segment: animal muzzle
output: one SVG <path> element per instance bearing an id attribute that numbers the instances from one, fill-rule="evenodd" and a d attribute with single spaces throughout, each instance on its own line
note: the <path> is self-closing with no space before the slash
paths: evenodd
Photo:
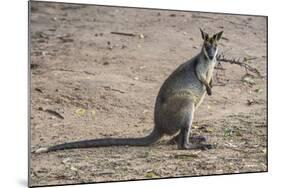
<path id="1" fill-rule="evenodd" d="M 207 53 L 209 58 L 212 59 L 214 58 L 216 54 L 216 50 L 212 48 L 208 48 L 210 49 L 206 49 Z"/>

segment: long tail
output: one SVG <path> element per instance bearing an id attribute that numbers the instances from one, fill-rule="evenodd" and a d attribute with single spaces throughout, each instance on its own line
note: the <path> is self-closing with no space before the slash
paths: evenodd
<path id="1" fill-rule="evenodd" d="M 117 146 L 122 146 L 126 145 L 131 146 L 146 146 L 150 145 L 154 143 L 160 139 L 162 135 L 156 130 L 154 129 L 149 135 L 144 137 L 138 138 L 108 138 L 96 139 L 79 141 L 61 144 L 45 148 L 41 148 L 35 151 L 35 153 L 39 153 L 48 152 L 52 151 L 69 149 L 82 148 L 98 147 Z"/>

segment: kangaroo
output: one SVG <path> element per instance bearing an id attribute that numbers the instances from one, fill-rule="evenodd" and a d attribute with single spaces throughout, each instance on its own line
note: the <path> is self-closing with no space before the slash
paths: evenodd
<path id="1" fill-rule="evenodd" d="M 71 142 L 38 149 L 35 153 L 49 152 L 59 150 L 81 148 L 115 146 L 122 146 L 126 145 L 131 146 L 147 146 L 152 144 L 159 140 L 163 135 L 177 135 L 172 139 L 177 142 L 178 149 L 211 149 L 213 145 L 202 143 L 206 141 L 205 137 L 190 137 L 192 123 L 195 110 L 202 102 L 206 94 L 211 95 L 212 93 L 212 77 L 214 68 L 216 63 L 217 47 L 217 42 L 222 38 L 223 31 L 215 34 L 211 37 L 200 28 L 201 35 L 204 42 L 203 43 L 200 53 L 188 61 L 180 65 L 165 81 L 161 87 L 156 100 L 154 114 L 154 127 L 150 134 L 144 137 L 136 138 L 105 138 L 79 141 Z"/>

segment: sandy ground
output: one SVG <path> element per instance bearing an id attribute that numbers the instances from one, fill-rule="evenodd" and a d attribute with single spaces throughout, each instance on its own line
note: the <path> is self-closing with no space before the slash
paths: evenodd
<path id="1" fill-rule="evenodd" d="M 216 147 L 210 150 L 193 150 L 187 151 L 177 150 L 177 146 L 166 144 L 170 137 L 165 137 L 155 145 L 148 147 L 116 147 L 81 149 L 54 152 L 42 154 L 31 154 L 31 186 L 72 183 L 113 181 L 216 174 L 267 171 L 267 63 L 266 18 L 261 17 L 156 10 L 61 4 L 32 2 L 31 15 L 31 136 L 31 152 L 44 146 L 85 139 L 111 137 L 143 136 L 149 133 L 153 126 L 153 109 L 158 90 L 165 79 L 175 68 L 199 52 L 202 44 L 199 27 L 212 34 L 224 29 L 224 36 L 219 46 L 221 52 L 230 57 L 253 58 L 250 65 L 257 68 L 262 74 L 262 78 L 249 76 L 245 77 L 246 71 L 239 66 L 222 63 L 225 71 L 215 70 L 213 96 L 207 96 L 196 112 L 192 131 L 192 135 L 203 135 L 208 138 L 208 142 Z M 127 36 L 112 34 L 111 32 L 132 33 L 136 36 Z"/>

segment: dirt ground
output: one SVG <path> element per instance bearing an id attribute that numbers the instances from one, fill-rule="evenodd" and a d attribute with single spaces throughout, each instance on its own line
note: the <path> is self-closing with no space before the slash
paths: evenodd
<path id="1" fill-rule="evenodd" d="M 214 74 L 213 96 L 207 96 L 196 112 L 191 135 L 202 135 L 208 138 L 208 142 L 216 147 L 210 150 L 178 150 L 176 145 L 166 144 L 170 137 L 165 137 L 155 145 L 148 147 L 115 147 L 80 149 L 37 154 L 31 153 L 30 174 L 31 186 L 129 180 L 232 173 L 267 171 L 267 32 L 266 17 L 261 17 L 157 10 L 64 4 L 32 2 L 30 19 L 31 55 L 31 122 L 30 120 L 31 151 L 46 146 L 77 140 L 107 137 L 139 137 L 148 134 L 153 126 L 153 113 L 155 100 L 159 89 L 166 77 L 179 65 L 199 53 L 202 43 L 199 27 L 210 33 L 224 30 L 224 36 L 219 45 L 220 51 L 229 57 L 254 58 L 249 64 L 261 71 L 262 77 L 246 75 L 246 71 L 241 67 L 227 63 L 222 63 L 224 70 L 216 70 Z M 134 36 L 113 34 L 110 32 L 121 32 L 133 34 Z"/>

